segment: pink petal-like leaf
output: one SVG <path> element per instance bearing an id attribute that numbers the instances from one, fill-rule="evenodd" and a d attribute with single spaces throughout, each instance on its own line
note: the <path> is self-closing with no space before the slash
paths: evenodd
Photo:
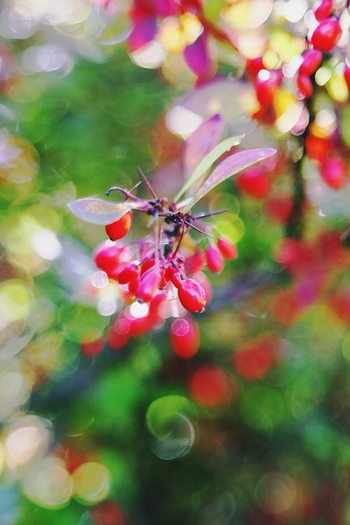
<path id="1" fill-rule="evenodd" d="M 155 36 L 157 31 L 156 18 L 151 16 L 145 16 L 136 21 L 132 30 L 129 36 L 129 47 L 132 52 L 139 49 L 153 40 Z"/>
<path id="2" fill-rule="evenodd" d="M 228 178 L 256 163 L 269 157 L 275 154 L 276 150 L 272 148 L 263 148 L 261 149 L 244 150 L 230 156 L 224 160 L 216 167 L 212 173 L 204 183 L 190 202 L 183 210 L 185 212 L 189 211 L 194 205 L 216 186 Z"/>
<path id="3" fill-rule="evenodd" d="M 185 168 L 187 174 L 191 174 L 204 157 L 210 153 L 218 144 L 222 135 L 225 125 L 224 120 L 217 114 L 202 123 L 192 134 L 187 141 L 185 153 Z"/>
<path id="4" fill-rule="evenodd" d="M 207 45 L 207 41 L 204 34 L 202 33 L 195 42 L 189 45 L 184 49 L 183 54 L 186 62 L 190 69 L 198 76 L 203 76 L 207 75 L 210 71 L 211 67 L 211 62 L 208 53 Z"/>
<path id="5" fill-rule="evenodd" d="M 69 209 L 75 216 L 88 222 L 100 225 L 105 225 L 110 224 L 121 218 L 131 209 L 141 209 L 143 204 L 136 202 L 128 202 L 118 203 L 106 201 L 95 197 L 87 197 L 75 201 L 68 205 Z"/>

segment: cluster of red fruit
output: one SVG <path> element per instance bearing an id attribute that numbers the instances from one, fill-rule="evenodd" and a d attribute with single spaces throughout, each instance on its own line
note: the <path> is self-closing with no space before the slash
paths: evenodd
<path id="1" fill-rule="evenodd" d="M 179 252 L 184 234 L 188 232 L 193 219 L 188 213 L 185 217 L 177 212 L 174 217 L 166 216 L 161 229 L 158 249 L 152 246 L 148 238 L 138 241 L 138 247 L 135 254 L 130 247 L 117 242 L 128 233 L 132 222 L 132 211 L 130 210 L 118 220 L 104 227 L 110 239 L 95 249 L 94 259 L 97 266 L 120 285 L 126 301 L 130 303 L 119 315 L 110 329 L 108 336 L 109 345 L 115 349 L 122 348 L 131 336 L 135 337 L 159 327 L 167 317 L 177 317 L 172 323 L 170 329 L 170 342 L 173 349 L 180 357 L 188 358 L 195 354 L 199 346 L 199 330 L 196 322 L 186 312 L 197 313 L 203 311 L 211 297 L 211 288 L 209 280 L 202 271 L 205 265 L 211 273 L 220 273 L 224 266 L 224 259 L 235 259 L 237 255 L 237 247 L 226 238 L 218 238 L 215 244 L 211 238 L 203 252 L 197 248 L 187 258 Z M 133 306 L 135 300 L 144 307 L 139 310 Z"/>

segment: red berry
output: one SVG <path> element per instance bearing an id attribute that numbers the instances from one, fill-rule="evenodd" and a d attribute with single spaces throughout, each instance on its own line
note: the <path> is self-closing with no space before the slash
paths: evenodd
<path id="1" fill-rule="evenodd" d="M 267 338 L 267 339 L 249 342 L 233 354 L 233 365 L 239 375 L 248 380 L 258 380 L 265 376 L 275 362 L 277 349 L 280 343 L 275 339 L 271 338 Z"/>
<path id="2" fill-rule="evenodd" d="M 217 242 L 217 246 L 223 257 L 229 260 L 235 260 L 238 254 L 237 248 L 232 242 L 227 239 L 223 238 L 219 238 Z"/>
<path id="3" fill-rule="evenodd" d="M 261 70 L 255 80 L 254 84 L 257 98 L 261 106 L 271 106 L 275 98 L 276 92 L 280 83 L 281 75 L 274 71 Z"/>
<path id="4" fill-rule="evenodd" d="M 133 211 L 129 210 L 118 220 L 112 223 L 105 226 L 105 230 L 110 239 L 113 241 L 123 238 L 129 231 L 131 226 L 132 218 L 132 212 Z"/>
<path id="5" fill-rule="evenodd" d="M 99 354 L 102 350 L 104 345 L 104 340 L 101 338 L 95 340 L 87 342 L 82 342 L 81 344 L 81 348 L 82 352 L 86 357 L 90 357 L 90 358 L 94 357 Z"/>
<path id="6" fill-rule="evenodd" d="M 104 271 L 109 275 L 116 270 L 119 264 L 119 260 L 120 256 L 123 251 L 124 247 L 120 245 L 116 244 L 109 244 L 109 241 L 103 243 L 97 247 L 94 253 L 94 259 L 96 266 L 100 269 Z"/>
<path id="7" fill-rule="evenodd" d="M 175 354 L 182 358 L 189 358 L 196 354 L 199 348 L 200 338 L 200 332 L 197 323 L 189 317 L 175 319 L 171 324 L 169 335 L 170 337 L 170 344 Z"/>
<path id="8" fill-rule="evenodd" d="M 191 278 L 201 285 L 205 292 L 206 300 L 208 304 L 211 300 L 213 296 L 213 292 L 210 280 L 207 276 L 206 274 L 201 271 L 199 271 L 192 274 Z"/>
<path id="9" fill-rule="evenodd" d="M 256 167 L 251 167 L 246 170 L 237 176 L 235 180 L 236 186 L 242 193 L 259 200 L 266 196 L 270 189 L 270 181 L 268 176 L 266 172 L 260 168 Z"/>
<path id="10" fill-rule="evenodd" d="M 264 69 L 263 59 L 261 56 L 253 59 L 248 59 L 246 63 L 245 72 L 248 78 L 253 79 L 257 76 L 260 70 Z"/>
<path id="11" fill-rule="evenodd" d="M 299 68 L 299 74 L 309 76 L 315 72 L 321 63 L 323 56 L 320 50 L 312 49 L 307 49 L 303 54 L 303 61 Z"/>
<path id="12" fill-rule="evenodd" d="M 324 138 L 318 137 L 310 133 L 305 140 L 305 145 L 306 151 L 310 159 L 319 161 L 323 163 L 329 151 L 332 149 L 333 145 L 331 140 Z"/>
<path id="13" fill-rule="evenodd" d="M 151 268 L 151 269 L 144 273 L 141 278 L 137 291 L 136 296 L 137 300 L 142 303 L 148 303 L 154 298 L 158 291 L 161 283 L 161 277 L 160 273 Z"/>
<path id="14" fill-rule="evenodd" d="M 349 66 L 345 66 L 344 71 L 343 73 L 346 84 L 347 84 L 348 90 L 350 93 L 350 68 Z"/>
<path id="15" fill-rule="evenodd" d="M 189 386 L 190 393 L 196 402 L 204 406 L 213 407 L 228 403 L 233 396 L 236 395 L 237 389 L 236 384 L 231 380 L 227 376 L 221 368 L 209 366 L 202 366 L 195 371 L 190 381 Z"/>
<path id="16" fill-rule="evenodd" d="M 310 77 L 306 75 L 298 74 L 297 79 L 297 85 L 298 89 L 302 96 L 306 98 L 310 98 L 312 96 L 313 92 L 313 86 Z"/>
<path id="17" fill-rule="evenodd" d="M 316 19 L 320 21 L 328 18 L 332 12 L 333 10 L 333 0 L 322 0 L 317 4 L 315 5 L 313 9 Z"/>
<path id="18" fill-rule="evenodd" d="M 134 262 L 124 267 L 118 274 L 118 278 L 117 276 L 118 283 L 122 285 L 130 283 L 130 282 L 138 277 L 140 273 L 140 269 L 138 264 L 135 264 Z"/>
<path id="19" fill-rule="evenodd" d="M 181 275 L 176 269 L 174 273 L 173 271 L 171 274 L 170 279 L 174 286 L 178 289 L 182 287 L 184 280 L 181 276 Z"/>
<path id="20" fill-rule="evenodd" d="M 127 344 L 129 337 L 130 321 L 121 314 L 116 320 L 113 325 L 110 326 L 107 336 L 107 341 L 110 347 L 114 350 L 119 350 L 123 348 Z"/>
<path id="21" fill-rule="evenodd" d="M 330 158 L 325 160 L 321 167 L 321 175 L 326 184 L 332 188 L 336 190 L 340 189 L 344 184 L 346 180 L 346 176 L 347 170 L 346 164 L 342 158 Z"/>
<path id="22" fill-rule="evenodd" d="M 207 303 L 207 300 L 204 288 L 197 282 L 192 279 L 184 279 L 182 286 L 178 290 L 178 296 L 180 301 L 184 308 L 191 312 L 201 312 L 205 307 Z"/>
<path id="23" fill-rule="evenodd" d="M 278 224 L 285 224 L 288 220 L 292 211 L 293 207 L 293 200 L 291 196 L 286 195 L 276 194 L 269 197 L 264 207 L 264 211 L 271 221 Z"/>
<path id="24" fill-rule="evenodd" d="M 311 43 L 313 44 L 314 48 L 323 52 L 329 52 L 336 46 L 340 39 L 342 34 L 342 30 L 337 18 L 331 17 L 321 21 L 314 31 L 311 37 Z"/>
<path id="25" fill-rule="evenodd" d="M 222 270 L 224 266 L 224 262 L 223 257 L 220 251 L 218 250 L 213 246 L 209 245 L 206 249 L 205 253 L 207 266 L 210 272 L 217 274 L 221 273 Z"/>

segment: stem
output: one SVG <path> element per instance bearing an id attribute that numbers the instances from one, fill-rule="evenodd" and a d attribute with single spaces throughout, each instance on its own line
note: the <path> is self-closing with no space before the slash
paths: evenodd
<path id="1" fill-rule="evenodd" d="M 106 195 L 109 196 L 112 191 L 118 191 L 122 193 L 125 197 L 136 201 L 143 201 L 140 198 L 135 196 L 131 193 L 124 189 L 120 187 L 111 187 L 110 189 L 106 191 Z"/>
<path id="2" fill-rule="evenodd" d="M 302 237 L 304 229 L 303 216 L 302 210 L 304 205 L 306 196 L 303 178 L 301 174 L 301 169 L 302 161 L 305 155 L 304 151 L 302 158 L 294 163 L 291 163 L 292 169 L 293 185 L 294 189 L 293 200 L 293 206 L 287 223 L 285 229 L 285 236 L 299 239 Z"/>
<path id="3" fill-rule="evenodd" d="M 147 188 L 151 195 L 154 199 L 157 199 L 157 197 L 150 183 L 143 172 L 142 172 L 141 168 L 138 168 L 139 171 L 143 180 L 146 185 Z"/>

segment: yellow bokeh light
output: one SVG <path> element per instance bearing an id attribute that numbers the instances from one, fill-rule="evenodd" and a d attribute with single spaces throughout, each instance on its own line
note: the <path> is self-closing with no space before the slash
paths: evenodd
<path id="1" fill-rule="evenodd" d="M 243 237 L 245 233 L 245 227 L 243 221 L 235 215 L 225 214 L 225 219 L 219 219 L 215 221 L 215 228 L 220 236 L 222 236 L 228 239 L 235 244 L 239 242 Z"/>
<path id="2" fill-rule="evenodd" d="M 326 84 L 326 88 L 330 96 L 337 102 L 344 102 L 348 100 L 349 94 L 347 86 L 344 78 L 337 75 L 334 73 Z"/>
<path id="3" fill-rule="evenodd" d="M 25 282 L 18 279 L 9 279 L 0 285 L 0 316 L 8 323 L 21 320 L 26 318 L 30 311 L 32 303 L 32 295 L 28 286 Z"/>
<path id="4" fill-rule="evenodd" d="M 72 478 L 74 486 L 74 495 L 77 499 L 82 501 L 86 504 L 95 504 L 106 499 L 110 491 L 111 477 L 109 472 L 105 466 L 99 463 L 93 462 L 89 462 L 81 465 L 72 473 Z"/>

